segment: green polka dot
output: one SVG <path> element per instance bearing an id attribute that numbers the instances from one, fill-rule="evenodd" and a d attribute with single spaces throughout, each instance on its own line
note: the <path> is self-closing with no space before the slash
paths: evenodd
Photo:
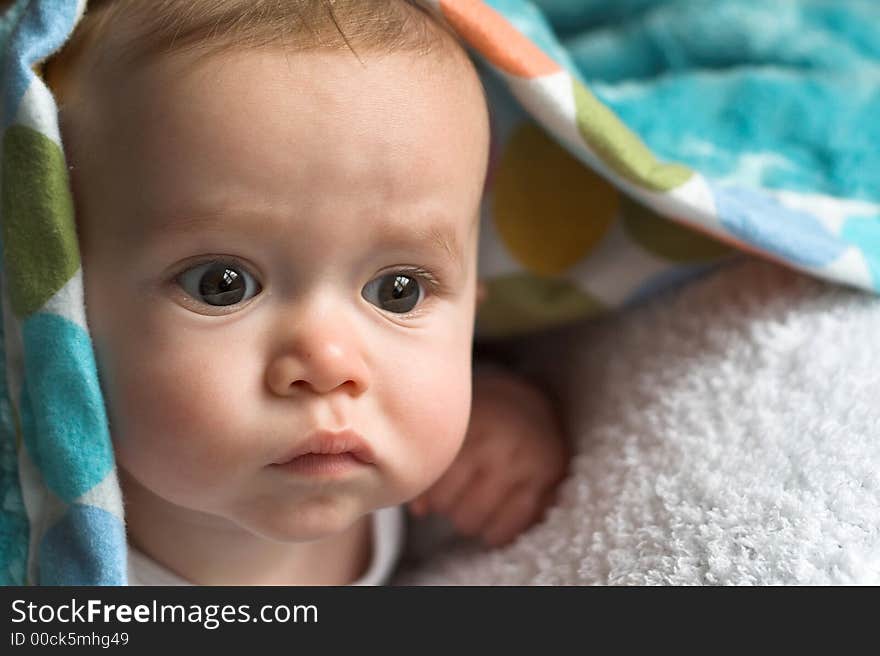
<path id="1" fill-rule="evenodd" d="M 713 260 L 732 252 L 732 248 L 694 229 L 683 226 L 654 212 L 647 207 L 628 198 L 621 201 L 621 220 L 625 230 L 631 239 L 648 252 L 675 262 L 689 263 Z"/>
<path id="2" fill-rule="evenodd" d="M 615 220 L 618 210 L 618 193 L 615 188 L 574 157 L 536 125 L 527 123 L 518 128 L 507 141 L 495 174 L 492 210 L 495 227 L 508 252 L 530 272 L 547 276 L 561 274 L 595 248 Z"/>
<path id="3" fill-rule="evenodd" d="M 531 332 L 564 324 L 568 322 L 601 314 L 606 310 L 603 304 L 579 288 L 572 282 L 556 278 L 544 278 L 525 273 L 520 273 L 487 280 L 487 298 L 480 306 L 477 314 L 476 333 L 485 337 L 502 337 Z"/>
<path id="4" fill-rule="evenodd" d="M 683 165 L 659 162 L 647 147 L 616 115 L 581 84 L 573 79 L 573 89 L 576 106 L 576 118 L 579 130 L 584 139 L 603 161 L 607 165 L 620 175 L 636 185 L 658 191 L 667 191 L 683 184 L 692 176 L 692 171 Z"/>
<path id="5" fill-rule="evenodd" d="M 3 239 L 9 290 L 13 310 L 20 317 L 30 314 L 41 308 L 78 270 L 80 261 L 74 221 L 73 206 L 63 154 L 58 146 L 45 136 L 28 127 L 13 126 L 7 129 L 3 145 L 2 187 Z"/>

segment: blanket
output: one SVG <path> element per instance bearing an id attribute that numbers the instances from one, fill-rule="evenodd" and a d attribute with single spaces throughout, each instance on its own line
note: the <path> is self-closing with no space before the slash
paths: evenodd
<path id="1" fill-rule="evenodd" d="M 519 334 L 631 307 L 669 287 L 710 271 L 745 251 L 823 279 L 874 292 L 880 289 L 880 213 L 875 120 L 880 104 L 880 7 L 868 0 L 800 0 L 793 2 L 636 0 L 625 1 L 423 0 L 422 4 L 448 24 L 470 50 L 483 75 L 493 119 L 493 155 L 483 207 L 480 266 L 490 291 L 478 318 L 478 332 L 490 336 Z M 40 64 L 62 47 L 87 9 L 85 0 L 17 0 L 5 11 L 0 29 L 0 135 L 0 236 L 2 252 L 2 364 L 0 375 L 0 578 L 4 583 L 125 584 L 124 516 L 109 432 L 84 310 L 81 271 L 71 198 L 55 100 L 40 76 Z"/>
<path id="2" fill-rule="evenodd" d="M 453 536 L 443 522 L 428 518 L 412 527 L 409 559 L 394 582 L 409 585 L 878 585 L 880 576 L 880 421 L 876 401 L 880 392 L 880 350 L 863 348 L 880 329 L 880 299 L 823 283 L 761 261 L 738 262 L 629 310 L 587 324 L 580 323 L 529 338 L 520 360 L 523 369 L 555 390 L 563 400 L 575 455 L 556 501 L 542 521 L 506 548 L 490 551 Z"/>

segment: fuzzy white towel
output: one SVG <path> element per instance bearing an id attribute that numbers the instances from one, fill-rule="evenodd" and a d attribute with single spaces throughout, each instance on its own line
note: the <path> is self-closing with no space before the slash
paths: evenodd
<path id="1" fill-rule="evenodd" d="M 405 568 L 395 581 L 416 584 L 880 584 L 880 299 L 815 281 L 762 262 L 745 261 L 617 317 L 542 337 L 524 358 L 530 370 L 555 382 L 564 396 L 577 455 L 555 505 L 542 522 L 505 549 L 488 553 L 465 543 L 443 551 L 415 568 Z"/>

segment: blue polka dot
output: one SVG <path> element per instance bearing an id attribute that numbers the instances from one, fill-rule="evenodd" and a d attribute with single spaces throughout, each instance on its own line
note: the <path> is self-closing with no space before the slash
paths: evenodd
<path id="1" fill-rule="evenodd" d="M 841 237 L 856 246 L 862 251 L 871 273 L 875 290 L 880 291 L 880 215 L 873 217 L 857 217 L 847 219 L 842 226 Z"/>
<path id="2" fill-rule="evenodd" d="M 22 327 L 24 346 L 24 382 L 20 404 L 23 435 L 29 454 L 41 472 L 49 488 L 64 501 L 70 503 L 102 481 L 115 466 L 106 415 L 90 341 L 83 329 L 62 317 L 46 313 L 38 313 L 26 318 Z"/>
<path id="3" fill-rule="evenodd" d="M 39 546 L 39 584 L 56 586 L 127 585 L 126 541 L 124 526 L 120 519 L 105 510 L 92 506 L 76 504 L 69 508 L 67 513 L 44 534 Z"/>
<path id="4" fill-rule="evenodd" d="M 787 208 L 765 194 L 741 187 L 723 187 L 710 184 L 721 223 L 734 235 L 757 248 L 795 264 L 813 267 L 823 266 L 837 259 L 847 247 L 839 238 L 827 230 L 817 218 L 805 212 Z"/>
<path id="5" fill-rule="evenodd" d="M 30 2 L 20 19 L 10 38 L 9 50 L 5 62 L 4 108 L 5 124 L 1 127 L 6 128 L 15 119 L 21 99 L 35 77 L 30 67 L 35 63 L 42 60 L 55 51 L 66 41 L 74 26 L 78 3 L 70 0 L 43 0 L 39 2 Z"/>

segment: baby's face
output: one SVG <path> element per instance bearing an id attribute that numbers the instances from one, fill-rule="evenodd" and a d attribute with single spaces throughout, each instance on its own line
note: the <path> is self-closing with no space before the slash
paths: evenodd
<path id="1" fill-rule="evenodd" d="M 450 464 L 463 440 L 470 410 L 470 361 L 475 298 L 477 218 L 488 149 L 487 116 L 479 83 L 462 56 L 360 53 L 365 66 L 348 53 L 229 52 L 196 63 L 182 55 L 166 56 L 108 82 L 87 115 L 91 134 L 71 138 L 88 310 L 119 466 L 142 486 L 169 502 L 276 540 L 312 539 L 340 531 L 371 510 L 405 501 L 429 486 Z M 319 431 L 358 433 L 363 444 L 322 442 Z M 349 451 L 348 455 L 302 457 L 287 466 L 278 465 L 301 453 L 325 448 Z"/>

